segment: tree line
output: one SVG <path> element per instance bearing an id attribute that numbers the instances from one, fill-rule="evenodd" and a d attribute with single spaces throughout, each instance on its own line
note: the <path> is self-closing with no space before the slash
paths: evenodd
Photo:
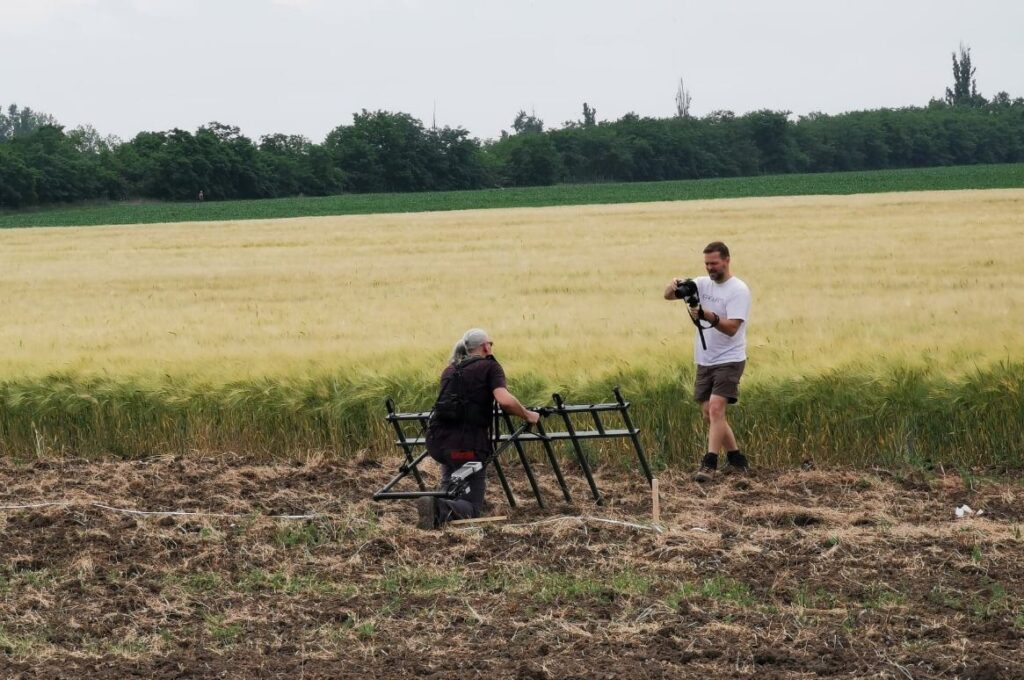
<path id="1" fill-rule="evenodd" d="M 0 209 L 91 200 L 155 199 L 177 201 L 204 199 L 227 200 L 344 193 L 436 191 L 563 183 L 653 181 L 786 173 L 867 170 L 1024 161 L 1024 98 L 1012 99 L 1003 91 L 988 101 L 977 92 L 969 52 L 963 48 L 953 56 L 954 87 L 924 107 L 862 111 L 834 115 L 812 114 L 794 119 L 785 111 L 760 110 L 739 115 L 723 110 L 698 118 L 685 114 L 659 119 L 629 113 L 614 121 L 597 121 L 596 110 L 584 102 L 582 118 L 548 130 L 541 119 L 520 110 L 509 131 L 496 140 L 479 141 L 462 128 L 428 127 L 407 113 L 362 110 L 349 125 L 337 126 L 320 145 L 301 135 L 271 134 L 253 140 L 241 134 L 239 128 L 215 122 L 191 131 L 141 132 L 128 142 L 102 137 L 90 126 L 67 130 L 48 115 L 12 105 L 0 114 Z"/>

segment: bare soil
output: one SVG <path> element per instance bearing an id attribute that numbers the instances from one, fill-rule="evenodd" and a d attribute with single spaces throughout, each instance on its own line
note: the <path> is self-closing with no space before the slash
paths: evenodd
<path id="1" fill-rule="evenodd" d="M 0 676 L 6 678 L 366 677 L 495 678 L 793 677 L 1024 678 L 1024 485 L 1020 476 L 872 470 L 761 470 L 697 485 L 681 472 L 660 473 L 662 532 L 652 530 L 650 492 L 638 472 L 604 468 L 596 475 L 607 502 L 596 507 L 574 477 L 575 503 L 562 502 L 551 477 L 541 470 L 548 507 L 542 510 L 528 494 L 521 471 L 507 466 L 521 503 L 510 509 L 492 479 L 489 514 L 509 515 L 506 522 L 425 532 L 414 529 L 415 511 L 410 501 L 377 503 L 368 499 L 395 471 L 397 460 L 307 461 L 267 466 L 230 456 L 126 462 L 40 461 L 25 465 L 0 462 Z M 126 510 L 200 512 L 195 515 L 133 514 Z M 953 510 L 964 504 L 981 513 L 957 519 Z M 308 520 L 267 516 L 317 514 Z"/>

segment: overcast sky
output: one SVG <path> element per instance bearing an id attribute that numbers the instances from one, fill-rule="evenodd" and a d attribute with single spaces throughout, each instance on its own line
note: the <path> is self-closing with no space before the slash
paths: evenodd
<path id="1" fill-rule="evenodd" d="M 520 109 L 535 112 L 549 128 L 580 117 L 584 100 L 596 108 L 598 120 L 616 119 L 631 110 L 642 116 L 672 116 L 677 82 L 684 78 L 697 117 L 724 108 L 740 113 L 765 108 L 805 114 L 928 104 L 951 84 L 951 54 L 961 42 L 971 47 L 979 92 L 988 97 L 1001 90 L 1024 97 L 1024 3 L 1020 0 L 773 0 L 729 1 L 477 0 L 0 0 L 0 106 L 14 103 L 50 113 L 68 127 L 92 123 L 101 134 L 131 138 L 141 130 L 193 129 L 211 120 L 239 126 L 252 139 L 273 132 L 304 135 L 316 142 L 361 109 L 403 111 L 429 124 L 464 127 L 479 138 L 496 138 Z"/>

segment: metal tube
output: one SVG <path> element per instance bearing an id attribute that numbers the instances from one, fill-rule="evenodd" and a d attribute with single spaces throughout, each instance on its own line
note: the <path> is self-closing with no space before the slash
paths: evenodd
<path id="1" fill-rule="evenodd" d="M 381 491 L 374 494 L 373 499 L 376 500 L 401 499 L 409 499 L 425 497 L 450 498 L 446 491 L 414 491 L 392 492 L 385 492 Z"/>
<path id="2" fill-rule="evenodd" d="M 564 403 L 560 394 L 556 393 L 552 395 L 557 407 L 555 410 L 561 414 L 572 442 L 577 459 L 582 469 L 590 487 L 593 497 L 598 505 L 603 504 L 603 500 L 598 490 L 585 455 L 579 442 L 575 435 L 575 431 L 568 413 L 563 409 Z"/>
<path id="3" fill-rule="evenodd" d="M 537 425 L 539 434 L 543 437 L 541 440 L 551 466 L 557 479 L 566 502 L 572 502 L 570 493 L 559 465 L 552 446 L 544 428 L 542 419 Z"/>
<path id="4" fill-rule="evenodd" d="M 381 489 L 372 496 L 375 501 L 387 496 L 380 495 L 388 493 L 393 486 L 410 474 L 410 472 L 415 472 L 419 463 L 428 455 L 428 451 L 423 451 L 416 459 L 408 463 L 404 463 L 400 468 L 398 473 Z M 421 493 L 426 490 L 421 488 Z"/>
<path id="5" fill-rule="evenodd" d="M 492 461 L 502 487 L 505 493 L 511 507 L 517 507 L 517 503 L 514 495 L 509 485 L 499 461 L 495 459 Z"/>
<path id="6" fill-rule="evenodd" d="M 543 509 L 545 506 L 536 480 L 528 460 L 524 449 L 517 436 L 525 431 L 525 426 L 516 432 L 512 423 L 511 418 L 507 413 L 502 412 L 501 416 L 509 430 L 510 436 L 509 442 L 513 443 L 536 498 L 539 506 Z M 501 448 L 507 448 L 507 444 Z"/>
<path id="7" fill-rule="evenodd" d="M 508 482 L 498 458 L 498 453 L 503 450 L 505 445 L 496 449 L 491 461 L 493 464 L 500 483 L 504 491 L 510 507 L 517 507 L 516 498 Z M 499 424 L 496 412 L 493 421 L 493 428 L 496 438 L 500 432 Z"/>
<path id="8" fill-rule="evenodd" d="M 386 406 L 389 415 L 388 419 L 392 424 L 396 432 L 399 443 L 404 452 L 407 464 L 412 464 L 413 458 L 412 446 L 407 442 L 405 434 L 399 422 L 395 417 L 395 404 L 389 397 L 386 401 Z M 412 472 L 420 489 L 425 491 L 426 485 L 417 468 L 413 464 Z"/>
<path id="9" fill-rule="evenodd" d="M 633 443 L 640 463 L 647 480 L 651 485 L 653 478 L 652 474 L 644 453 L 643 448 L 638 436 L 639 431 L 633 425 L 630 417 L 628 413 L 629 403 L 624 401 L 620 392 L 620 388 L 617 386 L 612 389 L 621 407 L 622 417 Z"/>

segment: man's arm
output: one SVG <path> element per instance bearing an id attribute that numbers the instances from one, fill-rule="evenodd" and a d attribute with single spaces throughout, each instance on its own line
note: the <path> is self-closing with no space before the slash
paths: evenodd
<path id="1" fill-rule="evenodd" d="M 504 412 L 517 416 L 525 420 L 531 424 L 536 424 L 540 419 L 540 415 L 536 412 L 527 410 L 514 395 L 512 395 L 505 387 L 498 387 L 493 390 L 493 396 Z"/>
<path id="2" fill-rule="evenodd" d="M 664 295 L 665 300 L 675 300 L 680 299 L 675 296 L 675 291 L 678 286 L 683 280 L 679 278 L 674 278 L 668 285 L 665 290 Z"/>
<path id="3" fill-rule="evenodd" d="M 702 319 L 707 322 L 713 324 L 712 328 L 730 337 L 735 336 L 744 321 L 743 319 L 731 319 L 718 315 L 714 312 L 702 308 L 703 315 Z"/>

